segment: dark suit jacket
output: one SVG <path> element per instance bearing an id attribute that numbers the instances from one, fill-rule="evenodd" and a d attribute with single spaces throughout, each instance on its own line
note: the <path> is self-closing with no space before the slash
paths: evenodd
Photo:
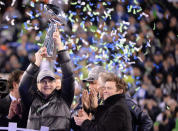
<path id="1" fill-rule="evenodd" d="M 11 102 L 10 96 L 8 95 L 2 99 L 0 99 L 0 124 L 1 128 L 3 126 L 7 127 L 5 126 L 8 126 L 9 119 L 8 121 L 7 117 L 9 110 L 9 109 Z"/>
<path id="2" fill-rule="evenodd" d="M 20 118 L 17 115 L 15 116 L 10 120 L 7 118 L 8 115 L 11 102 L 11 99 L 9 93 L 7 96 L 2 99 L 0 99 L 0 127 L 7 127 L 9 122 L 16 122 L 18 127 L 25 127 L 26 125 L 26 121 Z"/>
<path id="3" fill-rule="evenodd" d="M 115 95 L 111 96 L 104 101 L 104 105 L 102 105 L 98 106 L 96 113 L 94 115 L 95 118 L 91 121 L 90 120 L 86 120 L 82 123 L 81 128 L 82 131 L 132 131 L 131 119 L 131 115 L 126 103 L 124 95 Z"/>

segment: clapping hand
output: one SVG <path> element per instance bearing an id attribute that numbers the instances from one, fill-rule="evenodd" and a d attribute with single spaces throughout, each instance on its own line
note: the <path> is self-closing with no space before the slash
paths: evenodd
<path id="1" fill-rule="evenodd" d="M 97 93 L 96 89 L 92 88 L 90 90 L 90 95 L 89 95 L 91 107 L 92 109 L 96 109 L 98 106 L 98 100 Z"/>
<path id="2" fill-rule="evenodd" d="M 90 102 L 89 95 L 87 90 L 84 90 L 82 93 L 82 104 L 84 108 L 89 109 L 90 109 Z"/>
<path id="3" fill-rule="evenodd" d="M 9 112 L 8 116 L 7 117 L 8 119 L 12 119 L 15 115 L 17 115 L 21 118 L 22 117 L 21 113 L 21 109 L 20 102 L 19 100 L 14 100 L 16 101 L 12 101 L 10 105 Z"/>
<path id="4" fill-rule="evenodd" d="M 78 114 L 79 114 L 81 115 L 75 116 L 74 117 L 74 118 L 76 125 L 81 126 L 84 121 L 88 119 L 89 120 L 93 119 L 92 118 L 92 117 L 91 113 L 88 117 L 88 114 L 83 110 L 79 110 Z M 79 112 L 80 112 L 81 113 L 79 113 Z"/>

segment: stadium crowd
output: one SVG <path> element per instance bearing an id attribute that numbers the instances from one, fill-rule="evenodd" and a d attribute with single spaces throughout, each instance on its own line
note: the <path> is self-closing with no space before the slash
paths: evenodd
<path id="1" fill-rule="evenodd" d="M 131 41 L 135 41 L 137 48 L 141 47 L 139 51 L 133 53 L 129 60 L 135 62 L 132 64 L 127 64 L 127 71 L 125 72 L 127 77 L 123 78 L 127 83 L 127 89 L 131 96 L 140 107 L 149 114 L 153 122 L 152 131 L 174 131 L 178 130 L 178 49 L 178 29 L 177 20 L 178 2 L 173 0 L 137 0 L 140 8 L 141 6 L 143 12 L 149 16 L 144 16 L 144 14 L 129 12 L 128 5 L 134 5 L 134 1 L 124 0 L 113 1 L 109 0 L 105 0 L 106 5 L 104 5 L 101 0 L 93 2 L 97 5 L 101 5 L 97 8 L 91 8 L 100 12 L 99 21 L 96 20 L 91 23 L 91 19 L 86 19 L 84 24 L 86 29 L 80 27 L 80 24 L 85 16 L 85 14 L 80 15 L 82 12 L 82 8 L 74 8 L 77 6 L 73 4 L 64 4 L 63 9 L 69 17 L 71 11 L 76 12 L 75 19 L 79 19 L 73 23 L 69 21 L 67 26 L 63 28 L 64 32 L 61 33 L 62 35 L 75 36 L 72 40 L 77 42 L 77 38 L 81 38 L 78 45 L 68 42 L 66 46 L 68 50 L 72 50 L 71 60 L 74 65 L 74 75 L 76 79 L 74 99 L 72 105 L 73 110 L 79 103 L 83 88 L 87 86 L 81 80 L 86 77 L 88 72 L 96 63 L 97 56 L 103 51 L 98 50 L 103 47 L 98 43 L 94 43 L 93 39 L 101 39 L 101 34 L 97 32 L 93 32 L 92 29 L 98 29 L 102 32 L 106 29 L 107 35 L 103 35 L 103 40 L 111 45 L 106 47 L 108 52 L 109 61 L 122 60 L 119 58 L 115 58 L 114 54 L 120 50 L 116 50 L 113 44 L 113 40 L 118 39 L 117 34 L 112 35 L 112 30 L 119 28 L 122 21 L 129 22 L 127 33 L 125 36 L 127 42 Z M 48 25 L 48 20 L 43 13 L 40 2 L 35 3 L 35 6 L 32 5 L 30 0 L 17 0 L 13 6 L 11 5 L 12 1 L 11 0 L 1 1 L 5 4 L 0 3 L 0 52 L 0 74 L 1 79 L 4 79 L 3 74 L 10 73 L 17 69 L 25 71 L 30 63 L 31 62 L 35 62 L 35 53 L 40 49 L 41 43 L 44 41 Z M 112 6 L 115 10 L 111 12 L 111 19 L 102 19 L 102 16 L 106 10 L 106 8 L 111 8 Z M 120 70 L 124 69 L 119 67 L 118 67 L 120 63 L 116 62 L 114 64 L 115 68 L 109 70 L 117 74 L 124 74 Z M 107 60 L 103 62 L 102 60 L 97 62 L 97 64 L 105 67 L 109 64 Z M 8 93 L 1 88 L 1 96 L 2 98 Z M 61 76 L 61 71 L 55 74 L 60 78 Z M 62 37 L 62 41 L 65 43 L 65 37 Z M 124 29 L 119 32 L 124 33 Z M 56 72 L 59 70 L 56 67 Z M 91 48 L 95 46 L 98 48 Z"/>

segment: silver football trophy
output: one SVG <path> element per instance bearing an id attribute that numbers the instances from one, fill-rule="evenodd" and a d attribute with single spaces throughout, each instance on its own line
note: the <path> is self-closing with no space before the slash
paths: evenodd
<path id="1" fill-rule="evenodd" d="M 57 27 L 58 29 L 60 25 L 61 26 L 62 26 L 66 25 L 67 21 L 66 23 L 66 18 L 65 14 L 61 8 L 55 5 L 51 4 L 45 4 L 44 7 L 45 12 L 45 16 L 46 16 L 48 20 L 49 18 L 50 24 L 46 35 L 43 46 L 45 46 L 47 49 L 47 57 L 55 57 L 56 53 L 56 49 L 53 38 L 53 33 Z"/>

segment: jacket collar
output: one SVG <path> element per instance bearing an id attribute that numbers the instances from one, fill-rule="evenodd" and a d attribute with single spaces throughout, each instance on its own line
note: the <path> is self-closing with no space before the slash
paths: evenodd
<path id="1" fill-rule="evenodd" d="M 45 97 L 44 93 L 43 95 L 38 89 L 37 91 L 37 95 L 43 100 L 48 101 L 52 98 L 52 95 L 53 97 L 56 91 L 55 89 L 48 97 Z"/>
<path id="2" fill-rule="evenodd" d="M 110 105 L 112 105 L 116 103 L 117 101 L 122 99 L 126 97 L 125 96 L 124 94 L 118 94 L 111 96 L 107 98 L 104 102 L 104 104 L 105 106 Z"/>

